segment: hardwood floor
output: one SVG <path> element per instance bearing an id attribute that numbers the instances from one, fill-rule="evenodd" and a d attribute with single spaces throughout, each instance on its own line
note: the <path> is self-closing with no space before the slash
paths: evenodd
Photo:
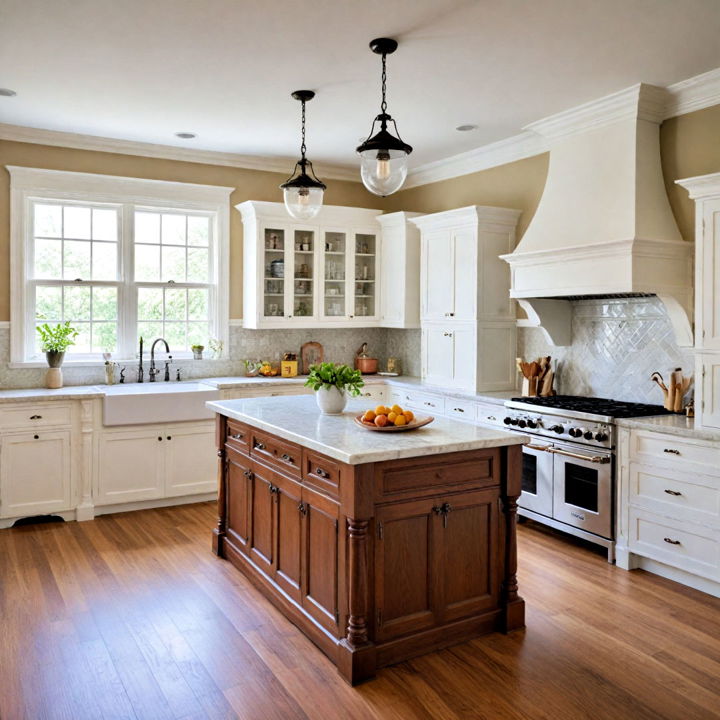
<path id="1" fill-rule="evenodd" d="M 215 518 L 213 503 L 104 516 L 92 522 L 43 525 L 0 531 L 0 719 L 7 720 L 143 718 L 189 720 L 208 718 L 296 719 L 479 719 L 628 720 L 720 718 L 720 600 L 642 572 L 627 573 L 607 564 L 602 554 L 533 526 L 519 528 L 520 587 L 527 604 L 527 630 L 509 635 L 494 634 L 381 671 L 375 680 L 353 689 L 342 681 L 329 661 L 259 595 L 238 571 L 210 553 L 210 532 Z"/>

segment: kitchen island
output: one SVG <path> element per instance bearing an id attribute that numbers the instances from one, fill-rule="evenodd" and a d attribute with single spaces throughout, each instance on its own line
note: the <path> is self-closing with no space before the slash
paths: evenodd
<path id="1" fill-rule="evenodd" d="M 411 432 L 379 433 L 356 426 L 353 418 L 365 409 L 366 402 L 352 400 L 342 416 L 321 415 L 312 396 L 233 399 L 206 403 L 217 415 L 217 441 L 220 470 L 217 526 L 213 532 L 213 551 L 240 569 L 289 618 L 333 660 L 342 676 L 353 684 L 373 676 L 377 668 L 493 631 L 510 631 L 524 626 L 524 602 L 518 595 L 516 575 L 516 503 L 521 491 L 521 445 L 527 437 L 442 418 Z"/>

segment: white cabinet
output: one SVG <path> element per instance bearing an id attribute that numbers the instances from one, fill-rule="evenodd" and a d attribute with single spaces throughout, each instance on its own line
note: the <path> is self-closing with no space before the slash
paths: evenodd
<path id="1" fill-rule="evenodd" d="M 421 283 L 422 369 L 423 379 L 430 383 L 471 391 L 512 389 L 515 383 L 514 362 L 516 351 L 516 327 L 513 302 L 509 297 L 510 281 L 509 269 L 499 256 L 514 249 L 516 225 L 521 211 L 499 208 L 471 206 L 466 208 L 417 217 L 410 220 L 421 230 Z"/>
<path id="2" fill-rule="evenodd" d="M 95 505 L 105 505 L 213 492 L 216 488 L 216 457 L 213 421 L 206 422 L 137 426 L 132 429 L 103 430 L 99 443 L 99 463 L 95 496 Z"/>
<path id="3" fill-rule="evenodd" d="M 380 318 L 382 327 L 395 328 L 418 328 L 420 324 L 420 234 L 418 228 L 410 222 L 410 218 L 419 217 L 418 213 L 397 212 L 379 216 L 377 220 L 382 229 L 381 256 L 380 264 L 381 272 L 381 307 Z"/>
<path id="4" fill-rule="evenodd" d="M 379 324 L 379 288 L 381 244 L 375 220 L 381 211 L 369 209 L 325 205 L 311 223 L 299 223 L 288 215 L 283 203 L 247 201 L 236 206 L 243 218 L 243 311 L 245 327 L 258 328 L 365 327 Z"/>
<path id="5" fill-rule="evenodd" d="M 32 516 L 69 510 L 72 506 L 71 461 L 70 430 L 46 430 L 38 430 L 3 435 L 0 441 L 0 518 Z"/>
<path id="6" fill-rule="evenodd" d="M 695 341 L 696 357 L 695 422 L 698 427 L 720 428 L 720 173 L 716 173 L 678 181 L 696 202 L 695 223 Z"/>

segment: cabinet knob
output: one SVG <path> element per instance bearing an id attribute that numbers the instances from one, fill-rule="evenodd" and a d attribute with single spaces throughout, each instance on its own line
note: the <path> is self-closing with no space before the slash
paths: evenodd
<path id="1" fill-rule="evenodd" d="M 34 438 L 35 439 L 39 439 L 39 434 L 38 436 L 37 434 L 33 436 Z"/>
<path id="2" fill-rule="evenodd" d="M 162 441 L 162 437 L 160 436 L 157 437 L 158 441 Z"/>
<path id="3" fill-rule="evenodd" d="M 253 473 L 250 469 L 246 469 L 243 471 L 243 475 L 248 479 L 252 479 L 253 477 Z"/>
<path id="4" fill-rule="evenodd" d="M 300 513 L 304 516 L 307 514 L 307 506 L 302 502 L 301 501 L 298 505 L 298 509 Z"/>
<path id="5" fill-rule="evenodd" d="M 172 439 L 172 438 L 171 436 L 167 436 L 167 438 L 166 438 L 168 441 Z"/>
<path id="6" fill-rule="evenodd" d="M 315 471 L 317 475 L 326 479 L 330 477 L 330 474 L 326 471 L 319 467 L 317 467 Z"/>

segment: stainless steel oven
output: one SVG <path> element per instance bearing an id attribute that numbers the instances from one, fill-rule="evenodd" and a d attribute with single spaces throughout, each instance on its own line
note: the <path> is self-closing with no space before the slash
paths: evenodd
<path id="1" fill-rule="evenodd" d="M 547 452 L 553 444 L 534 439 L 530 444 L 523 446 L 522 453 L 522 493 L 518 502 L 519 506 L 546 516 L 552 516 L 553 504 L 553 455 Z"/>

